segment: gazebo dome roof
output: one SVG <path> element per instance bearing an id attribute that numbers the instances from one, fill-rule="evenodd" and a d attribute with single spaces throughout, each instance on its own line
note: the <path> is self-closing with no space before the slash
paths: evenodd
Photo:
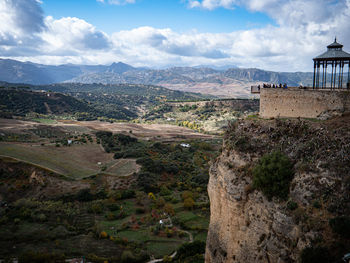
<path id="1" fill-rule="evenodd" d="M 343 45 L 339 43 L 337 43 L 336 38 L 335 38 L 334 42 L 326 47 L 329 49 L 333 49 L 338 48 L 342 49 Z"/>
<path id="2" fill-rule="evenodd" d="M 327 48 L 328 50 L 324 53 L 314 58 L 313 60 L 349 60 L 350 58 L 350 54 L 342 50 L 343 46 L 342 44 L 338 43 L 337 44 L 336 37 L 334 41 L 332 44 L 331 44 L 327 46 Z"/>

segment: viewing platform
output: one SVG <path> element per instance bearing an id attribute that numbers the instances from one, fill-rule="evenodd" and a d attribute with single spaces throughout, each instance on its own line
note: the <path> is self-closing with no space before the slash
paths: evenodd
<path id="1" fill-rule="evenodd" d="M 290 87 L 285 84 L 264 84 L 256 86 L 251 86 L 251 94 L 260 94 L 260 116 L 265 118 L 284 117 L 291 117 L 314 118 L 325 119 L 348 112 L 350 112 L 350 54 L 342 50 L 343 45 L 339 44 L 335 39 L 334 43 L 327 46 L 327 51 L 321 55 L 314 58 L 314 70 L 313 83 L 312 87 L 304 86 L 294 87 Z"/>

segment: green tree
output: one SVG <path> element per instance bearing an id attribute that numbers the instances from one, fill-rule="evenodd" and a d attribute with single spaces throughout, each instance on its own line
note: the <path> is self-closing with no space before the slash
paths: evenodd
<path id="1" fill-rule="evenodd" d="M 194 199 L 193 198 L 193 193 L 190 191 L 184 191 L 182 194 L 182 199 L 184 200 L 190 198 Z"/>
<path id="2" fill-rule="evenodd" d="M 253 187 L 257 189 L 262 191 L 265 196 L 270 200 L 275 196 L 281 199 L 286 199 L 289 193 L 289 187 L 290 183 L 294 176 L 293 165 L 292 163 L 286 155 L 278 151 L 275 151 L 271 153 L 264 155 L 260 160 L 258 164 L 254 167 L 253 172 Z"/>
<path id="3" fill-rule="evenodd" d="M 168 203 L 166 203 L 164 207 L 164 211 L 170 215 L 173 216 L 175 213 L 174 209 L 172 205 Z"/>
<path id="4" fill-rule="evenodd" d="M 193 208 L 195 205 L 195 201 L 190 197 L 184 200 L 184 207 L 188 209 L 193 209 Z"/>

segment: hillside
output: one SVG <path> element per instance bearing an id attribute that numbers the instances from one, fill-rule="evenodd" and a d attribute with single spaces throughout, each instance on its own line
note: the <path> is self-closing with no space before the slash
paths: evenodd
<path id="1" fill-rule="evenodd" d="M 41 89 L 67 93 L 74 93 L 85 92 L 97 94 L 100 93 L 105 93 L 117 95 L 135 96 L 152 97 L 165 97 L 170 100 L 188 100 L 208 98 L 212 98 L 215 96 L 205 95 L 195 93 L 172 90 L 159 86 L 152 85 L 134 84 L 108 84 L 94 83 L 90 84 L 80 83 L 62 83 L 58 84 L 44 85 L 36 86 L 32 86 L 31 89 L 41 90 Z"/>
<path id="2" fill-rule="evenodd" d="M 208 188 L 211 206 L 211 216 L 207 242 L 206 263 L 241 262 L 286 262 L 318 263 L 341 262 L 342 256 L 350 251 L 350 220 L 349 215 L 350 151 L 349 115 L 322 122 L 315 122 L 303 120 L 245 120 L 234 123 L 227 129 L 222 154 L 211 167 Z"/>
<path id="3" fill-rule="evenodd" d="M 111 121 L 120 120 L 130 120 L 142 115 L 147 111 L 151 110 L 157 105 L 164 103 L 164 101 L 193 101 L 205 99 L 214 98 L 213 96 L 207 96 L 199 94 L 172 90 L 157 86 L 147 85 L 123 84 L 91 84 L 69 83 L 42 85 L 12 84 L 14 83 L 1 82 L 0 96 L 0 111 L 3 116 L 9 116 L 11 115 L 24 116 L 30 112 L 47 115 L 69 115 L 80 120 L 93 120 L 99 117 L 105 120 Z"/>
<path id="4" fill-rule="evenodd" d="M 87 83 L 103 83 L 108 84 L 115 83 L 160 84 L 182 84 L 205 83 L 209 83 L 224 84 L 233 83 L 238 80 L 249 82 L 254 82 L 256 81 L 272 83 L 287 83 L 291 86 L 299 86 L 302 82 L 304 85 L 312 83 L 313 74 L 298 72 L 294 73 L 280 72 L 275 72 L 252 68 L 246 69 L 234 68 L 224 71 L 220 71 L 209 68 L 176 67 L 175 67 L 163 70 L 132 70 L 121 73 L 90 73 L 79 76 L 69 81 L 70 82 Z"/>
<path id="5" fill-rule="evenodd" d="M 30 112 L 34 112 L 42 114 L 48 114 L 50 113 L 55 114 L 72 113 L 78 111 L 85 111 L 85 112 L 90 110 L 89 106 L 85 103 L 69 96 L 63 94 L 50 92 L 51 93 L 41 92 L 34 92 L 29 90 L 13 89 L 0 89 L 0 104 L 3 111 L 8 111 L 12 112 L 17 115 L 23 115 Z"/>
<path id="6" fill-rule="evenodd" d="M 146 122 L 150 121 L 161 124 L 173 124 L 188 127 L 197 131 L 221 134 L 230 121 L 249 116 L 254 116 L 259 110 L 259 100 L 255 99 L 216 99 L 218 100 L 204 101 L 182 102 L 165 102 L 155 107 L 142 116 L 142 120 Z"/>
<path id="7" fill-rule="evenodd" d="M 53 92 L 38 92 L 27 89 L 13 88 L 0 88 L 0 113 L 5 116 L 10 116 L 14 115 L 19 116 L 24 116 L 29 113 L 34 113 L 48 115 L 60 115 L 64 114 L 69 115 L 75 115 L 79 119 L 84 119 L 89 120 L 104 116 L 111 118 L 128 120 L 137 116 L 136 113 L 116 104 L 113 109 L 107 110 L 98 107 L 98 105 L 90 104 L 86 101 L 81 100 L 65 94 Z"/>
<path id="8" fill-rule="evenodd" d="M 159 70 L 140 68 L 136 68 L 121 62 L 112 64 L 108 66 L 100 65 L 74 65 L 70 64 L 55 66 L 50 66 L 26 62 L 25 63 L 13 60 L 0 60 L 0 81 L 4 81 L 16 83 L 41 84 L 49 84 L 63 82 L 85 83 L 90 84 L 98 83 L 107 84 L 135 84 L 163 86 L 170 89 L 229 97 L 250 97 L 250 85 L 266 82 L 278 84 L 279 83 L 286 83 L 290 86 L 311 85 L 313 74 L 299 72 L 293 73 L 265 71 L 265 70 L 250 68 L 246 69 L 240 68 L 233 68 L 220 70 L 207 67 L 176 67 Z"/>
<path id="9" fill-rule="evenodd" d="M 120 62 L 118 63 L 114 63 L 109 66 L 99 65 L 78 65 L 68 64 L 55 66 L 39 64 L 28 62 L 22 62 L 14 60 L 6 59 L 0 59 L 0 80 L 3 81 L 17 83 L 40 84 L 47 84 L 60 82 L 77 77 L 77 76 L 93 72 L 103 72 L 122 73 L 126 71 L 134 69 L 134 68 L 126 64 Z"/>
<path id="10" fill-rule="evenodd" d="M 102 83 L 106 84 L 119 83 L 149 84 L 156 85 L 160 85 L 170 89 L 208 94 L 225 97 L 238 97 L 245 98 L 250 97 L 250 86 L 265 83 L 288 83 L 289 86 L 312 85 L 312 73 L 285 73 L 266 71 L 258 69 L 244 69 L 234 68 L 224 71 L 220 71 L 208 68 L 176 67 L 163 70 L 133 70 L 124 72 L 120 74 L 114 73 L 89 73 L 81 75 L 68 81 L 68 82 L 87 83 Z"/>

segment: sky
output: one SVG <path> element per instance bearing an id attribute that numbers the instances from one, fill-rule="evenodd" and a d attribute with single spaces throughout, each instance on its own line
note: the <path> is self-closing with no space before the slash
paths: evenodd
<path id="1" fill-rule="evenodd" d="M 313 71 L 312 58 L 326 51 L 326 46 L 334 41 L 334 37 L 344 45 L 344 50 L 350 52 L 350 0 L 173 0 L 0 0 L 0 57 L 44 64 L 109 64 L 120 61 L 135 66 L 143 66 L 153 68 L 206 65 L 219 66 L 236 66 L 244 68 L 259 68 L 267 70 L 292 72 L 297 71 Z"/>

